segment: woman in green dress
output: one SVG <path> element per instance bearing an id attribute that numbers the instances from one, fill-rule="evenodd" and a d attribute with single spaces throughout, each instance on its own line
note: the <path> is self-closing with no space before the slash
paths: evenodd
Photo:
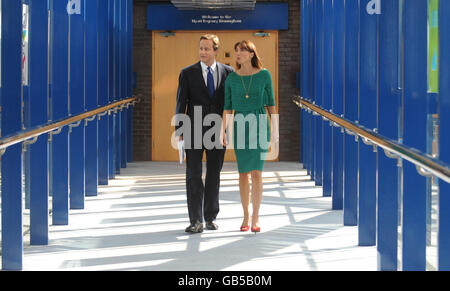
<path id="1" fill-rule="evenodd" d="M 278 117 L 276 110 L 272 81 L 269 71 L 263 68 L 254 43 L 245 40 L 235 44 L 237 70 L 228 76 L 225 83 L 225 96 L 222 133 L 222 144 L 227 145 L 227 134 L 230 128 L 229 124 L 233 122 L 233 145 L 238 165 L 240 194 L 244 213 L 244 218 L 240 231 L 249 231 L 251 219 L 251 230 L 256 233 L 260 231 L 259 218 L 259 211 L 262 198 L 263 187 L 262 182 L 262 172 L 270 144 L 273 146 L 278 143 Z M 250 218 L 250 186 L 249 179 L 251 175 L 251 194 L 253 209 L 252 215 Z M 271 135 L 269 122 L 266 112 L 267 107 L 273 126 Z"/>

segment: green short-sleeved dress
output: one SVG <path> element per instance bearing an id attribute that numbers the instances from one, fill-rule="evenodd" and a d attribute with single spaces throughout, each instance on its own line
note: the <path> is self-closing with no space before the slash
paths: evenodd
<path id="1" fill-rule="evenodd" d="M 255 170 L 263 170 L 265 160 L 268 150 L 270 138 L 270 127 L 268 118 L 265 109 L 266 106 L 275 106 L 275 102 L 271 75 L 268 70 L 263 69 L 259 72 L 249 76 L 241 76 L 234 72 L 227 77 L 225 84 L 225 97 L 224 110 L 235 110 L 234 117 L 234 125 L 233 144 L 238 166 L 239 173 L 246 173 Z M 246 98 L 247 90 L 249 98 Z"/>

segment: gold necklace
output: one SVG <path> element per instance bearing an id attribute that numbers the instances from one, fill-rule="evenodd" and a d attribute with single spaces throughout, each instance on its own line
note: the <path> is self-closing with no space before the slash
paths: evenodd
<path id="1" fill-rule="evenodd" d="M 251 78 L 249 84 L 249 86 L 248 91 L 244 83 L 243 77 L 241 74 L 240 78 L 241 77 L 242 84 L 244 89 L 246 93 L 245 98 L 248 99 L 249 97 L 249 93 L 251 86 L 253 77 L 253 73 L 251 76 Z"/>

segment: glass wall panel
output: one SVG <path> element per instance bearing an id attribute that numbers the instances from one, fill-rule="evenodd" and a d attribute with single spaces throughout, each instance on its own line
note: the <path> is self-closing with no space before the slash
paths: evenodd
<path id="1" fill-rule="evenodd" d="M 437 103 L 433 101 L 439 98 L 435 95 L 439 93 L 439 17 L 439 0 L 428 0 L 428 70 L 427 74 L 428 78 L 428 92 L 430 97 L 427 152 L 437 159 L 439 156 L 438 150 L 439 134 L 439 116 L 437 113 Z M 437 270 L 437 263 L 438 217 L 438 208 L 439 194 L 436 177 L 428 179 L 428 188 L 427 211 L 427 270 Z"/>

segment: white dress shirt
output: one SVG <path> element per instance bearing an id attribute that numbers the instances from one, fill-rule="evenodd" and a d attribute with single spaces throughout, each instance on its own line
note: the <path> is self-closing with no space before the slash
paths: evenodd
<path id="1" fill-rule="evenodd" d="M 211 67 L 212 75 L 213 73 L 214 83 L 214 88 L 217 89 L 219 82 L 219 76 L 217 67 L 217 63 L 215 60 Z M 202 62 L 200 62 L 201 64 L 202 72 L 205 83 L 206 87 L 207 86 L 207 82 L 208 66 Z"/>

